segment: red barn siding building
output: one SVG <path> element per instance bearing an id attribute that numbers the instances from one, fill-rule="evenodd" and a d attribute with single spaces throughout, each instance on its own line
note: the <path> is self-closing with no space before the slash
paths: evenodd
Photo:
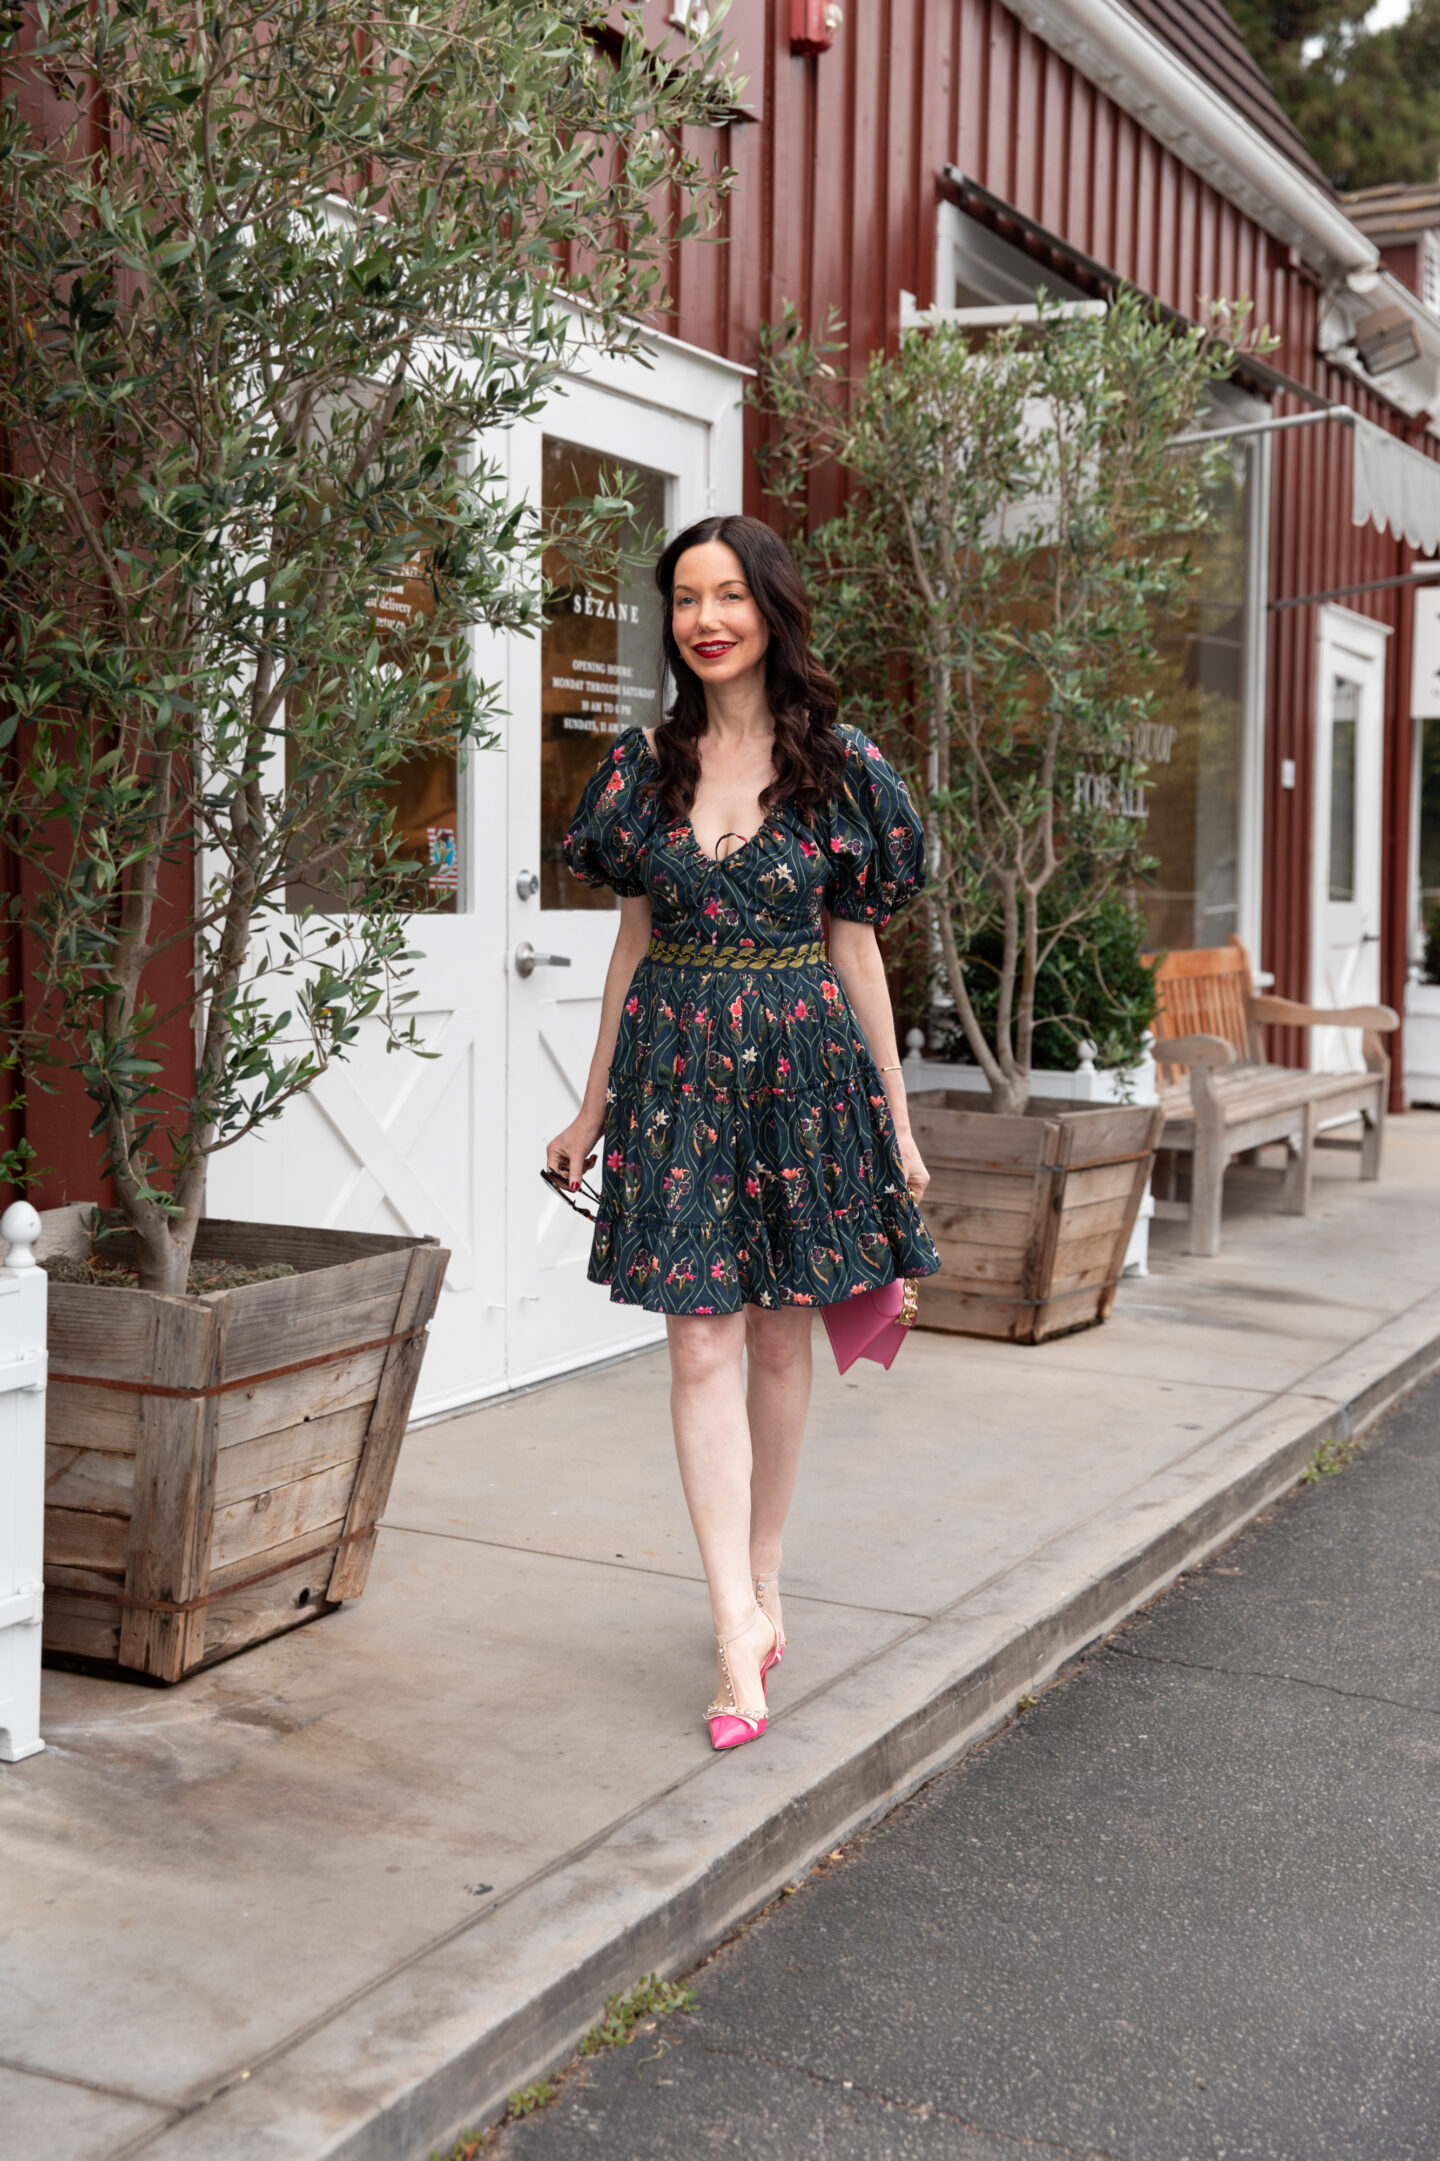
<path id="1" fill-rule="evenodd" d="M 753 461 L 756 421 L 740 404 L 763 324 L 792 300 L 810 327 L 843 316 L 852 369 L 897 341 L 911 310 L 1027 302 L 1036 289 L 1089 298 L 1127 281 L 1185 320 L 1209 297 L 1246 298 L 1280 343 L 1216 395 L 1213 423 L 1235 434 L 1235 471 L 1193 608 L 1166 639 L 1164 749 L 1149 779 L 1156 938 L 1171 946 L 1218 943 L 1237 930 L 1284 994 L 1330 1002 L 1403 998 L 1415 934 L 1413 674 L 1416 551 L 1440 542 L 1440 481 L 1431 470 L 1440 318 L 1318 172 L 1217 0 L 844 0 L 843 21 L 820 0 L 734 0 L 725 25 L 746 82 L 736 114 L 707 148 L 737 175 L 716 243 L 688 243 L 674 251 L 671 313 L 654 339 L 653 367 L 580 366 L 543 419 L 506 439 L 512 485 L 562 502 L 603 458 L 640 467 L 651 507 L 674 529 L 710 508 L 765 510 Z M 504 754 L 419 779 L 425 834 L 448 869 L 416 941 L 426 953 L 415 988 L 437 1061 L 358 1060 L 289 1111 L 277 1134 L 217 1160 L 210 1205 L 218 1214 L 437 1232 L 456 1253 L 426 1369 L 422 1409 L 439 1410 L 653 1338 L 654 1317 L 608 1306 L 584 1281 L 585 1231 L 538 1184 L 544 1138 L 568 1120 L 589 1053 L 611 927 L 606 900 L 560 877 L 557 846 L 579 784 L 609 734 L 655 714 L 653 593 L 575 596 L 538 642 L 476 649 L 487 674 L 506 671 L 510 719 Z M 72 1113 L 41 1145 L 62 1198 L 96 1190 L 85 1121 Z M 645 0 L 653 37 L 683 42 L 688 0 Z M 1351 522 L 1356 472 L 1378 501 L 1380 524 Z M 569 961 L 565 971 L 515 968 L 521 942 Z M 1370 425 L 1359 430 L 1329 418 L 1273 429 L 1335 407 Z M 834 507 L 836 482 L 820 480 L 813 513 Z M 1313 1054 L 1301 1037 L 1274 1048 L 1298 1062 Z"/>
<path id="2" fill-rule="evenodd" d="M 1440 400 L 1440 248 L 1427 287 L 1416 263 L 1378 252 L 1363 211 L 1353 219 L 1313 162 L 1218 0 L 859 0 L 823 55 L 794 57 L 787 4 L 737 0 L 727 20 L 750 84 L 724 153 L 741 176 L 726 215 L 726 249 L 687 247 L 675 269 L 675 335 L 753 362 L 759 323 L 791 299 L 814 326 L 833 305 L 847 322 L 852 368 L 899 335 L 903 293 L 924 306 L 1019 299 L 1035 280 L 1086 295 L 1125 281 L 1187 318 L 1209 297 L 1244 298 L 1280 341 L 1267 366 L 1245 371 L 1231 418 L 1275 419 L 1338 404 L 1433 456 L 1428 409 Z M 1367 948 L 1348 976 L 1401 1008 L 1415 938 L 1411 693 L 1414 589 L 1377 581 L 1407 576 L 1417 557 L 1395 531 L 1351 523 L 1352 432 L 1326 422 L 1248 440 L 1246 487 L 1262 498 L 1247 535 L 1252 585 L 1244 633 L 1251 688 L 1242 727 L 1236 910 L 1234 922 L 1285 995 L 1326 997 L 1325 925 L 1316 921 L 1317 740 L 1333 736 L 1321 666 L 1349 682 L 1322 635 L 1318 605 L 1270 605 L 1348 587 L 1335 604 L 1381 627 L 1382 773 L 1356 809 L 1374 828 L 1355 837 L 1366 869 L 1382 869 L 1378 916 L 1359 935 L 1380 942 L 1378 971 Z M 1416 325 L 1414 362 L 1369 376 L 1351 339 L 1388 302 Z M 1170 945 L 1211 941 L 1170 910 L 1162 932 Z M 746 506 L 762 509 L 752 470 Z"/>

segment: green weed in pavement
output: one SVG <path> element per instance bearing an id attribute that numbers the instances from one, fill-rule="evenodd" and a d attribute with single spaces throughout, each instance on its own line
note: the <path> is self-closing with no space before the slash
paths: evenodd
<path id="1" fill-rule="evenodd" d="M 694 1991 L 683 1985 L 663 1982 L 653 1973 L 639 1981 L 627 1991 L 608 1997 L 604 2017 L 584 2035 L 579 2044 L 579 2055 L 590 2056 L 609 2048 L 628 2046 L 641 2022 L 646 2019 L 692 2008 L 695 1999 Z"/>
<path id="2" fill-rule="evenodd" d="M 682 1984 L 664 1982 L 653 1974 L 607 1999 L 604 2017 L 581 2038 L 577 2053 L 582 2057 L 592 2056 L 611 2048 L 628 2046 L 644 2022 L 678 2011 L 691 2009 L 695 2001 L 694 1991 Z M 544 2079 L 511 2094 L 505 2122 L 520 2119 L 548 2105 L 557 2097 L 557 2084 Z M 479 2129 L 463 2134 L 446 2156 L 432 2153 L 430 2161 L 477 2161 L 491 2138 L 498 2135 L 498 2129 Z"/>
<path id="3" fill-rule="evenodd" d="M 505 2122 L 522 2118 L 547 2105 L 556 2098 L 557 2087 L 549 2081 L 541 2080 L 510 2094 Z M 431 2161 L 476 2161 L 492 2138 L 498 2134 L 498 2126 L 490 2129 L 476 2129 L 463 2134 L 444 2157 L 432 2151 Z"/>
<path id="4" fill-rule="evenodd" d="M 1299 1479 L 1301 1485 L 1315 1484 L 1323 1476 L 1335 1475 L 1344 1470 L 1360 1452 L 1360 1442 L 1353 1438 L 1326 1440 L 1317 1450 Z"/>
<path id="5" fill-rule="evenodd" d="M 449 2152 L 443 2156 L 433 2150 L 429 2161 L 476 2161 L 489 2139 L 490 2133 L 482 2128 L 461 2135 Z"/>
<path id="6" fill-rule="evenodd" d="M 557 2089 L 549 2080 L 541 2080 L 510 2094 L 506 2121 L 521 2118 L 547 2105 L 555 2098 Z"/>
<path id="7" fill-rule="evenodd" d="M 656 1973 L 645 1973 L 643 1981 L 613 1997 L 605 1997 L 605 2016 L 579 2041 L 579 2055 L 599 2055 L 603 2049 L 628 2049 L 646 2018 L 664 2018 L 668 2012 L 688 2012 L 694 2002 L 694 1988 L 685 1988 L 681 1982 L 663 1982 Z M 525 2085 L 511 2097 L 505 2120 L 509 2123 L 549 2106 L 561 2089 L 548 2079 L 536 2079 L 535 2085 Z M 430 2161 L 477 2161 L 496 2131 L 465 2131 L 446 2155 L 430 2155 Z"/>

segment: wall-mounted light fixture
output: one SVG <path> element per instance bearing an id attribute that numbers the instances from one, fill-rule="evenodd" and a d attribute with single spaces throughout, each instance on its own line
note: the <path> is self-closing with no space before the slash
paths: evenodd
<path id="1" fill-rule="evenodd" d="M 815 55 L 829 50 L 843 21 L 843 10 L 838 0 L 790 0 L 790 46 L 793 55 Z"/>
<path id="2" fill-rule="evenodd" d="M 1355 329 L 1355 345 L 1367 372 L 1376 376 L 1413 363 L 1421 359 L 1421 349 L 1415 326 L 1404 306 L 1397 303 L 1382 308 L 1365 317 Z"/>

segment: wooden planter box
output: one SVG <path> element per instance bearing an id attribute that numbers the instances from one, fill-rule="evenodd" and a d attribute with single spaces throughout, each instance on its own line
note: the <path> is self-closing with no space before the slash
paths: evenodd
<path id="1" fill-rule="evenodd" d="M 932 1178 L 924 1203 L 925 1220 L 941 1256 L 942 1270 L 920 1286 L 919 1326 L 1031 1343 L 1104 1321 L 1109 1315 L 1165 1118 L 1159 1106 L 1077 1105 L 1034 1099 L 1025 1117 L 997 1116 L 966 1092 L 940 1090 L 910 1095 L 911 1126 Z"/>
<path id="2" fill-rule="evenodd" d="M 129 1670 L 167 1683 L 326 1612 L 363 1592 L 448 1254 L 427 1240 L 210 1220 L 200 1225 L 196 1257 L 290 1262 L 297 1275 L 195 1298 L 50 1282 L 44 1645 L 48 1663 Z M 89 1253 L 88 1212 L 69 1208 L 44 1219 L 39 1253 Z M 106 1257 L 133 1258 L 125 1237 L 106 1237 Z"/>

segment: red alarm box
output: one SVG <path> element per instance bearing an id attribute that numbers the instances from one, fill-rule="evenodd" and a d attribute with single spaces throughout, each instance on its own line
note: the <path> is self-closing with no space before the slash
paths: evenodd
<path id="1" fill-rule="evenodd" d="M 822 53 L 830 49 L 843 20 L 843 11 L 837 0 L 790 0 L 790 46 L 793 54 L 810 55 Z"/>

